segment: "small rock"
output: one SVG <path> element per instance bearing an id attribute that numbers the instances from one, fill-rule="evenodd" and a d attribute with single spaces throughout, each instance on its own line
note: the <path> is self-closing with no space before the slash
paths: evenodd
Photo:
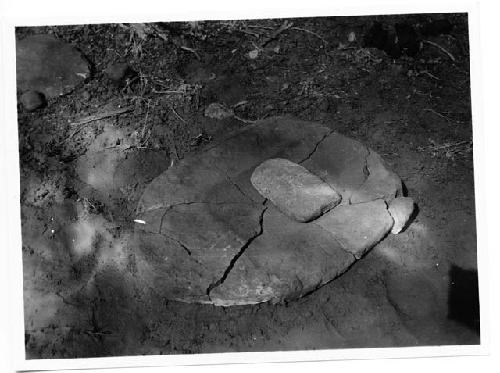
<path id="1" fill-rule="evenodd" d="M 327 184 L 319 178 L 300 165 L 284 159 L 270 159 L 259 165 L 254 171 L 251 177 L 252 184 L 262 196 L 272 201 L 283 213 L 296 220 L 302 222 L 311 221 L 334 207 L 340 203 L 341 197 L 338 193 Z"/>
<path id="2" fill-rule="evenodd" d="M 87 101 L 90 100 L 91 96 L 91 95 L 88 91 L 84 91 L 82 94 L 82 96 L 83 100 Z"/>
<path id="3" fill-rule="evenodd" d="M 257 49 L 255 49 L 249 52 L 248 53 L 248 57 L 251 59 L 255 59 L 257 58 L 259 54 L 259 50 Z"/>
<path id="4" fill-rule="evenodd" d="M 21 95 L 20 100 L 24 108 L 28 111 L 33 111 L 38 109 L 44 106 L 46 102 L 45 101 L 45 97 L 40 92 L 34 91 L 27 91 Z"/>
<path id="5" fill-rule="evenodd" d="M 108 78 L 112 80 L 112 81 L 119 82 L 126 78 L 130 76 L 134 73 L 127 63 L 116 63 L 108 66 L 104 71 L 104 72 Z"/>
<path id="6" fill-rule="evenodd" d="M 232 117 L 234 116 L 234 112 L 232 109 L 228 108 L 224 105 L 219 103 L 211 103 L 205 110 L 204 115 L 207 117 L 214 119 L 219 119 L 219 120 L 227 118 Z"/>
<path id="7" fill-rule="evenodd" d="M 400 233 L 406 225 L 409 219 L 413 212 L 414 208 L 414 202 L 412 198 L 408 197 L 399 197 L 392 200 L 388 207 L 389 212 L 394 220 L 394 224 L 391 233 L 396 234 Z"/>

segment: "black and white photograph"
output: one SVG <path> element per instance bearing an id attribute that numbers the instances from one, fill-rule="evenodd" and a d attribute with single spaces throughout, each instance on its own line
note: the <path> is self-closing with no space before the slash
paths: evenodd
<path id="1" fill-rule="evenodd" d="M 478 253 L 471 84 L 470 14 L 466 12 L 406 13 L 395 14 L 333 15 L 196 20 L 57 24 L 15 25 L 15 46 L 20 222 L 22 261 L 22 296 L 25 360 L 33 360 L 255 352 L 272 352 L 446 346 L 480 346 L 483 340 L 478 275 Z"/>

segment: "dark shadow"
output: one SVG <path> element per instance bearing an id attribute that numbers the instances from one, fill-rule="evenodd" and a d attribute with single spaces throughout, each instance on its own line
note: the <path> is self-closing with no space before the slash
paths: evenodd
<path id="1" fill-rule="evenodd" d="M 449 271 L 448 308 L 448 319 L 456 321 L 468 327 L 474 331 L 479 335 L 480 331 L 479 298 L 477 270 L 466 270 L 454 265 L 452 265 Z"/>

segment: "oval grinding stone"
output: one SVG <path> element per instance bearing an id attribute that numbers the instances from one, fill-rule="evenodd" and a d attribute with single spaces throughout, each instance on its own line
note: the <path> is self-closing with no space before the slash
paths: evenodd
<path id="1" fill-rule="evenodd" d="M 337 192 L 315 175 L 302 166 L 285 159 L 270 159 L 259 165 L 254 171 L 251 177 L 252 184 L 259 192 L 263 197 L 269 199 L 282 212 L 288 216 L 300 222 L 307 222 L 313 220 L 340 203 L 341 197 Z"/>

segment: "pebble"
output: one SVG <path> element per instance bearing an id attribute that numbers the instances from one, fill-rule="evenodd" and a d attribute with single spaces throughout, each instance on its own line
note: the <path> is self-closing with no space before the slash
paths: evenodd
<path id="1" fill-rule="evenodd" d="M 91 95 L 88 91 L 84 91 L 82 94 L 82 96 L 83 100 L 87 101 L 90 100 L 91 96 Z"/>
<path id="2" fill-rule="evenodd" d="M 44 106 L 45 104 L 45 97 L 39 92 L 30 90 L 22 94 L 23 95 L 19 98 L 24 108 L 28 111 L 34 111 Z"/>

